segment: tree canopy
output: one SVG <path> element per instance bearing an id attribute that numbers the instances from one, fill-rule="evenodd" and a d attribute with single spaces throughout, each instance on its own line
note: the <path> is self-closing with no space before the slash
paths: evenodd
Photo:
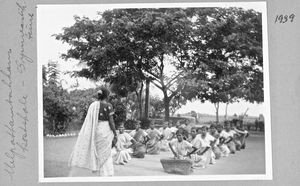
<path id="1" fill-rule="evenodd" d="M 131 92 L 142 90 L 144 81 L 148 80 L 163 92 L 164 107 L 166 120 L 168 120 L 170 111 L 170 102 L 179 95 L 186 99 L 199 99 L 203 101 L 207 100 L 215 104 L 232 102 L 242 99 L 252 102 L 263 102 L 263 71 L 261 14 L 253 10 L 246 10 L 238 8 L 160 8 L 158 9 L 114 9 L 99 13 L 100 19 L 92 20 L 86 17 L 75 16 L 75 24 L 69 27 L 64 28 L 62 33 L 55 35 L 57 39 L 67 43 L 71 46 L 67 53 L 61 56 L 65 59 L 77 59 L 86 67 L 79 71 L 74 71 L 73 75 L 84 77 L 96 80 L 102 79 L 114 85 L 117 92 L 124 96 Z"/>

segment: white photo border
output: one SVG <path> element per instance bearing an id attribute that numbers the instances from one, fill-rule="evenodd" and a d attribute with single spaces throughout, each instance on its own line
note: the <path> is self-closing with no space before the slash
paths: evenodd
<path id="1" fill-rule="evenodd" d="M 233 180 L 273 180 L 272 161 L 271 127 L 270 95 L 269 68 L 268 45 L 267 16 L 267 3 L 260 1 L 258 2 L 212 2 L 182 3 L 140 3 L 108 4 L 101 4 L 101 6 L 109 8 L 160 8 L 193 7 L 204 7 L 233 6 L 237 7 L 251 4 L 255 4 L 263 9 L 262 14 L 263 49 L 263 58 L 264 80 L 264 93 L 265 139 L 265 174 L 257 174 L 211 175 L 187 175 L 165 176 L 127 176 L 105 177 L 60 177 L 44 178 L 44 156 L 43 123 L 43 113 L 42 70 L 42 64 L 38 61 L 37 68 L 38 86 L 38 145 L 39 177 L 39 182 L 45 183 L 54 182 L 134 182 L 141 181 L 139 182 L 148 181 L 210 181 Z M 46 5 L 61 5 L 64 3 L 59 1 L 52 2 Z M 44 3 L 38 4 L 39 5 L 45 5 Z M 88 2 L 84 2 L 84 4 L 88 4 Z"/>

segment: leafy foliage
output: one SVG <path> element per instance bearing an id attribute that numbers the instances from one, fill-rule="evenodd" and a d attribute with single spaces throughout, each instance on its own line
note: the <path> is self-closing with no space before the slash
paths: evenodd
<path id="1" fill-rule="evenodd" d="M 192 58 L 196 60 L 191 63 L 186 64 L 187 68 L 192 69 L 191 83 L 186 86 L 187 91 L 183 94 L 189 99 L 197 98 L 203 101 L 207 100 L 214 104 L 216 109 L 216 116 L 218 122 L 218 115 L 219 103 L 230 103 L 235 102 L 241 99 L 252 102 L 263 102 L 263 82 L 262 73 L 263 75 L 262 49 L 261 14 L 251 10 L 246 11 L 242 9 L 234 8 L 213 8 L 204 11 L 197 9 L 193 9 L 191 13 L 195 19 L 192 45 L 193 49 Z M 200 82 L 201 86 L 196 85 Z"/>
<path id="2" fill-rule="evenodd" d="M 194 69 L 194 75 L 196 79 L 206 81 L 204 89 L 200 89 L 198 98 L 211 101 L 212 103 L 225 102 L 231 102 L 241 98 L 253 102 L 263 102 L 263 80 L 262 76 L 263 72 L 262 51 L 262 35 L 261 14 L 251 10 L 246 11 L 242 9 L 234 8 L 216 8 L 210 9 L 206 12 L 195 10 L 193 13 L 197 18 L 195 22 L 195 35 L 193 35 L 193 42 L 195 63 L 188 64 L 189 68 Z M 255 99 L 253 95 L 257 96 Z"/>
<path id="3" fill-rule="evenodd" d="M 162 117 L 161 116 L 164 110 L 164 103 L 162 99 L 156 96 L 152 96 L 150 99 L 151 117 L 156 118 Z"/>
<path id="4" fill-rule="evenodd" d="M 59 72 L 58 67 L 56 62 L 49 62 L 47 67 L 43 66 L 43 100 L 44 122 L 44 130 L 48 130 L 52 133 L 59 132 L 60 129 L 66 129 L 73 115 L 73 112 L 70 106 L 70 98 L 67 91 L 62 88 L 58 81 Z"/>
<path id="5" fill-rule="evenodd" d="M 111 96 L 110 98 L 110 102 L 113 106 L 115 114 L 114 115 L 114 119 L 116 127 L 117 129 L 119 125 L 120 123 L 121 122 L 125 122 L 126 120 L 126 110 L 127 110 L 125 105 L 123 100 L 122 102 L 121 99 L 119 97 L 115 96 Z"/>
<path id="6" fill-rule="evenodd" d="M 219 103 L 232 103 L 242 99 L 252 102 L 263 102 L 263 96 L 262 20 L 261 14 L 252 10 L 244 10 L 240 8 L 162 8 L 158 9 L 115 9 L 99 13 L 101 19 L 91 20 L 86 17 L 75 17 L 75 24 L 69 27 L 64 28 L 63 33 L 54 35 L 57 39 L 67 43 L 72 47 L 62 57 L 66 59 L 77 59 L 87 67 L 72 74 L 96 80 L 103 79 L 112 85 L 112 90 L 120 96 L 125 97 L 129 96 L 131 92 L 136 92 L 139 105 L 138 109 L 142 111 L 142 99 L 143 81 L 148 80 L 162 91 L 164 96 L 163 100 L 165 119 L 169 119 L 170 107 L 173 112 L 188 100 L 197 99 L 214 103 L 217 110 Z"/>
<path id="7" fill-rule="evenodd" d="M 70 91 L 70 105 L 69 105 L 73 110 L 74 108 L 74 113 L 76 116 L 76 117 L 80 122 L 80 128 L 83 123 L 87 113 L 89 107 L 91 103 L 97 99 L 97 89 L 91 88 L 90 89 L 80 90 L 75 89 L 77 90 Z"/>

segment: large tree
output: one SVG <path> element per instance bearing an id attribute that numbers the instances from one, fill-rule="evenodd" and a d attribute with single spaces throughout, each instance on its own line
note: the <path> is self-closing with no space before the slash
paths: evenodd
<path id="1" fill-rule="evenodd" d="M 170 105 L 170 110 L 171 116 L 175 116 L 174 115 L 178 109 L 179 109 L 184 105 L 187 103 L 187 99 L 184 99 L 186 98 L 182 96 L 181 93 L 177 95 L 171 100 Z"/>
<path id="2" fill-rule="evenodd" d="M 181 64 L 188 56 L 188 39 L 191 22 L 187 17 L 183 9 L 119 9 L 100 13 L 101 17 L 99 20 L 91 20 L 85 17 L 81 18 L 75 16 L 75 24 L 70 27 L 64 28 L 63 33 L 56 35 L 56 38 L 73 46 L 62 56 L 66 59 L 75 58 L 88 67 L 83 69 L 73 74 L 97 80 L 102 78 L 106 79 L 114 79 L 111 77 L 124 76 L 130 78 L 124 69 L 128 68 L 135 73 L 131 75 L 139 77 L 139 81 L 151 82 L 163 92 L 165 108 L 165 119 L 168 120 L 169 116 L 169 105 L 172 98 L 178 94 L 183 87 L 178 80 L 183 76 L 182 70 L 166 71 L 168 67 Z M 126 74 L 119 74 L 123 71 Z"/>
<path id="3" fill-rule="evenodd" d="M 248 101 L 263 102 L 262 61 L 262 47 L 261 14 L 254 11 L 235 8 L 189 8 L 185 9 L 177 8 L 163 8 L 159 9 L 116 9 L 99 13 L 101 17 L 97 20 L 91 20 L 85 17 L 81 18 L 75 16 L 75 25 L 63 29 L 63 33 L 56 35 L 56 38 L 71 45 L 67 53 L 62 56 L 66 59 L 77 59 L 87 67 L 73 74 L 97 80 L 102 79 L 109 81 L 123 77 L 140 82 L 135 88 L 143 88 L 144 82 L 150 82 L 162 91 L 165 110 L 165 119 L 169 120 L 170 108 L 170 103 L 176 95 L 181 94 L 189 98 L 198 98 L 203 101 L 208 100 L 214 103 L 217 109 L 220 102 L 230 102 L 239 96 Z M 242 77 L 242 81 L 233 87 L 227 85 L 236 81 L 236 77 Z M 243 90 L 243 94 L 236 94 L 232 89 Z M 243 75 L 235 77 L 235 72 Z M 128 74 L 128 68 L 132 73 Z M 130 87 L 127 91 L 133 91 Z"/>
<path id="4" fill-rule="evenodd" d="M 188 68 L 192 69 L 193 74 L 190 82 L 188 85 L 191 91 L 186 93 L 190 99 L 197 97 L 203 101 L 207 100 L 214 104 L 216 111 L 216 119 L 218 123 L 218 112 L 220 103 L 231 103 L 243 99 L 252 102 L 263 102 L 263 80 L 262 76 L 263 72 L 262 49 L 262 35 L 261 14 L 252 10 L 245 10 L 237 8 L 211 8 L 204 11 L 199 11 L 199 9 L 191 9 L 190 11 L 195 21 L 194 30 L 192 37 L 193 42 L 191 46 L 193 47 L 191 54 L 193 59 L 192 63 L 187 64 Z M 201 86 L 197 86 L 197 82 L 201 82 Z"/>
<path id="5" fill-rule="evenodd" d="M 164 103 L 162 99 L 160 97 L 156 96 L 152 96 L 151 98 L 150 105 L 151 115 L 153 118 L 157 118 L 161 116 L 165 108 L 164 107 Z"/>

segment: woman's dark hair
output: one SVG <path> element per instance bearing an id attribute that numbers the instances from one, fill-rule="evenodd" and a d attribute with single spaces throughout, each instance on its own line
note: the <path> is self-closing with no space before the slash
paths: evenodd
<path id="1" fill-rule="evenodd" d="M 183 129 L 179 128 L 181 129 L 179 129 L 176 131 L 176 135 L 182 135 L 183 137 L 184 133 Z"/>
<path id="2" fill-rule="evenodd" d="M 220 124 L 216 125 L 216 128 L 222 128 L 224 127 Z"/>
<path id="3" fill-rule="evenodd" d="M 197 132 L 197 130 L 198 128 L 194 126 L 195 127 L 191 127 L 191 131 L 194 130 Z"/>
<path id="4" fill-rule="evenodd" d="M 108 97 L 110 93 L 110 91 L 105 87 L 100 87 L 98 91 L 97 92 L 98 98 L 99 100 L 103 100 L 107 98 L 108 98 Z"/>
<path id="5" fill-rule="evenodd" d="M 216 125 L 215 124 L 211 124 L 209 128 L 212 129 L 216 129 Z"/>
<path id="6" fill-rule="evenodd" d="M 196 130 L 197 133 L 200 133 L 202 131 L 202 127 L 198 127 Z"/>
<path id="7" fill-rule="evenodd" d="M 188 134 L 189 136 L 188 131 L 184 130 L 183 128 L 179 128 L 176 132 L 176 135 L 182 135 L 184 140 L 187 140 L 188 138 Z"/>
<path id="8" fill-rule="evenodd" d="M 123 127 L 125 128 L 124 123 L 125 122 L 119 122 L 118 124 L 118 128 Z"/>
<path id="9" fill-rule="evenodd" d="M 208 127 L 206 126 L 202 126 L 202 129 L 208 131 Z"/>

